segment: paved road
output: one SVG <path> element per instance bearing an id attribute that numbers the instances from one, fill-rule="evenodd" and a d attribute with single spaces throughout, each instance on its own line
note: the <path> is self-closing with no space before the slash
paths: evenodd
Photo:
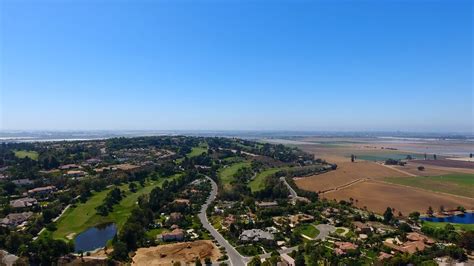
<path id="1" fill-rule="evenodd" d="M 211 202 L 214 201 L 217 195 L 218 188 L 216 182 L 210 178 L 206 176 L 207 179 L 210 180 L 212 188 L 210 195 L 205 203 L 202 207 L 200 212 L 198 216 L 204 228 L 206 228 L 222 247 L 224 247 L 230 260 L 230 264 L 234 266 L 245 266 L 249 259 L 249 258 L 243 256 L 226 240 L 224 238 L 211 224 L 208 219 L 206 211 Z"/>
<path id="2" fill-rule="evenodd" d="M 290 192 L 291 197 L 296 198 L 298 198 L 298 196 L 295 190 L 290 186 L 286 180 L 286 178 L 284 177 L 280 177 L 280 179 L 288 188 Z"/>

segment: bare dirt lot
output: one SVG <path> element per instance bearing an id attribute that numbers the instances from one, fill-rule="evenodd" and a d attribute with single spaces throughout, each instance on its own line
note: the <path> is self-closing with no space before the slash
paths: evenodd
<path id="1" fill-rule="evenodd" d="M 209 240 L 199 240 L 197 241 L 162 245 L 146 248 L 141 248 L 137 250 L 135 255 L 132 260 L 132 265 L 151 265 L 172 266 L 175 262 L 179 262 L 182 264 L 194 264 L 196 258 L 203 260 L 207 257 L 211 258 L 212 261 L 217 261 L 221 254 L 218 248 Z"/>
<path id="2" fill-rule="evenodd" d="M 365 181 L 346 188 L 341 190 L 327 193 L 321 196 L 328 199 L 345 200 L 354 199 L 354 204 L 361 209 L 365 206 L 370 210 L 374 211 L 381 214 L 385 211 L 387 207 L 395 208 L 396 215 L 400 211 L 407 216 L 410 212 L 417 211 L 425 213 L 430 205 L 436 210 L 442 205 L 448 209 L 453 209 L 460 205 L 470 209 L 474 209 L 474 199 L 463 198 L 439 193 L 431 192 L 404 186 L 384 183 L 379 181 Z"/>
<path id="3" fill-rule="evenodd" d="M 303 189 L 312 191 L 321 192 L 333 189 L 356 181 L 360 179 L 367 179 L 388 177 L 407 176 L 409 175 L 373 162 L 360 161 L 355 163 L 345 162 L 338 163 L 338 169 L 323 174 L 311 176 L 295 180 L 296 184 Z"/>

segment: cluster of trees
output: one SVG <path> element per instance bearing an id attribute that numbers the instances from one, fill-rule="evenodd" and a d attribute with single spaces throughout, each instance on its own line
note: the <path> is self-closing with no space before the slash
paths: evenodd
<path id="1" fill-rule="evenodd" d="M 103 216 L 107 216 L 109 212 L 113 210 L 113 206 L 118 203 L 122 200 L 122 192 L 118 187 L 114 188 L 109 192 L 108 193 L 103 202 L 103 203 L 96 208 L 98 214 Z"/>
<path id="2" fill-rule="evenodd" d="M 386 165 L 398 165 L 403 166 L 407 163 L 400 161 L 402 160 L 388 159 L 385 162 Z"/>

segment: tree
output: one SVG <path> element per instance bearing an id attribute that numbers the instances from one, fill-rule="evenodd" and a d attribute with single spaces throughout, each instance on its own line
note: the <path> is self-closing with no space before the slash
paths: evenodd
<path id="1" fill-rule="evenodd" d="M 393 215 L 392 208 L 388 207 L 387 208 L 383 215 L 384 219 L 385 224 L 386 223 L 390 223 L 392 221 L 393 217 Z"/>
<path id="2" fill-rule="evenodd" d="M 427 211 L 427 213 L 430 217 L 431 216 L 435 213 L 434 212 L 431 206 L 430 205 Z"/>
<path id="3" fill-rule="evenodd" d="M 409 218 L 414 221 L 417 221 L 419 219 L 420 215 L 420 213 L 418 212 L 413 212 L 409 214 Z"/>
<path id="4" fill-rule="evenodd" d="M 460 247 L 464 248 L 470 252 L 474 251 L 474 231 L 466 231 L 462 233 L 459 239 L 458 243 Z"/>
<path id="5" fill-rule="evenodd" d="M 439 208 L 439 212 L 442 213 L 446 210 L 445 209 L 443 205 L 440 205 Z"/>
<path id="6" fill-rule="evenodd" d="M 137 190 L 137 185 L 133 182 L 132 181 L 129 185 L 129 190 L 133 193 L 135 193 Z"/>
<path id="7" fill-rule="evenodd" d="M 259 256 L 254 256 L 250 262 L 247 264 L 250 266 L 261 266 L 262 262 L 261 264 L 261 260 Z"/>
<path id="8" fill-rule="evenodd" d="M 305 263 L 305 258 L 303 253 L 302 252 L 298 252 L 295 258 L 295 266 L 303 266 L 307 265 Z"/>
<path id="9" fill-rule="evenodd" d="M 16 189 L 16 185 L 12 182 L 8 182 L 4 184 L 3 188 L 7 193 L 8 194 L 10 195 L 15 193 Z"/>
<path id="10" fill-rule="evenodd" d="M 196 266 L 202 266 L 201 260 L 197 257 L 196 256 L 195 265 Z"/>
<path id="11" fill-rule="evenodd" d="M 116 260 L 123 261 L 129 260 L 128 259 L 128 253 L 127 246 L 124 242 L 118 241 L 116 241 L 113 245 L 113 251 L 111 257 Z"/>

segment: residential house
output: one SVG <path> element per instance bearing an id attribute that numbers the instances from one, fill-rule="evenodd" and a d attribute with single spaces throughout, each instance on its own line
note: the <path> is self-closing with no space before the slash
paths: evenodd
<path id="1" fill-rule="evenodd" d="M 183 219 L 183 215 L 181 213 L 177 212 L 172 212 L 174 213 L 171 213 L 167 221 L 169 224 L 173 224 L 177 222 L 178 222 Z"/>
<path id="2" fill-rule="evenodd" d="M 4 250 L 0 250 L 0 265 L 11 266 L 15 265 L 15 264 L 18 260 L 20 258 L 14 255 L 9 253 L 8 251 Z"/>
<path id="3" fill-rule="evenodd" d="M 289 223 L 290 227 L 295 227 L 299 224 L 302 223 L 306 223 L 314 221 L 314 217 L 311 215 L 300 213 L 301 214 L 291 215 L 289 217 Z"/>
<path id="4" fill-rule="evenodd" d="M 161 234 L 161 239 L 164 241 L 183 241 L 184 239 L 184 231 L 181 229 L 177 228 L 170 232 Z"/>
<path id="5" fill-rule="evenodd" d="M 281 254 L 280 257 L 282 261 L 280 262 L 283 264 L 279 264 L 277 265 L 286 266 L 295 266 L 295 260 L 287 254 Z"/>
<path id="6" fill-rule="evenodd" d="M 245 241 L 254 241 L 269 240 L 273 240 L 274 238 L 273 234 L 270 233 L 266 231 L 259 229 L 249 229 L 251 230 L 246 230 L 242 232 L 239 238 L 240 240 Z"/>
<path id="7" fill-rule="evenodd" d="M 35 206 L 38 204 L 37 200 L 33 198 L 25 197 L 26 198 L 22 198 L 10 201 L 10 206 L 13 208 L 22 208 Z"/>
<path id="8" fill-rule="evenodd" d="M 427 237 L 419 233 L 413 232 L 407 234 L 407 242 L 401 242 L 398 238 L 392 239 L 394 238 L 389 238 L 384 241 L 383 244 L 388 247 L 399 252 L 413 254 L 419 251 L 423 251 L 424 250 L 431 245 L 436 242 L 432 239 Z"/>
<path id="9" fill-rule="evenodd" d="M 172 202 L 174 203 L 182 205 L 186 205 L 189 206 L 190 204 L 190 200 L 188 199 L 176 199 Z"/>
<path id="10" fill-rule="evenodd" d="M 372 232 L 372 228 L 367 224 L 363 223 L 359 221 L 357 221 L 352 222 L 352 223 L 355 228 L 355 232 L 361 234 L 368 234 Z"/>
<path id="11" fill-rule="evenodd" d="M 18 186 L 26 186 L 33 185 L 34 182 L 32 180 L 28 179 L 18 179 L 16 180 L 12 180 L 12 183 Z"/>
<path id="12" fill-rule="evenodd" d="M 67 164 L 65 165 L 64 165 L 57 167 L 61 170 L 68 170 L 73 169 L 80 168 L 80 166 L 76 164 Z"/>
<path id="13" fill-rule="evenodd" d="M 336 241 L 335 243 L 334 241 L 335 248 L 334 250 L 337 255 L 345 255 L 348 251 L 355 250 L 359 247 L 355 244 L 350 242 L 342 242 Z"/>
<path id="14" fill-rule="evenodd" d="M 82 177 L 86 175 L 86 172 L 81 170 L 68 170 L 66 173 L 67 176 L 72 177 Z"/>
<path id="15" fill-rule="evenodd" d="M 256 206 L 260 207 L 258 208 L 263 208 L 274 207 L 278 206 L 278 203 L 276 201 L 273 201 L 269 202 L 256 202 Z"/>
<path id="16" fill-rule="evenodd" d="M 39 187 L 32 189 L 28 190 L 28 195 L 33 196 L 41 196 L 48 195 L 57 190 L 55 186 L 47 186 L 43 187 Z"/>
<path id="17" fill-rule="evenodd" d="M 0 220 L 0 225 L 6 227 L 15 227 L 20 225 L 27 221 L 33 214 L 33 212 L 23 212 L 21 213 L 14 213 L 8 214 L 5 218 L 1 219 Z"/>

